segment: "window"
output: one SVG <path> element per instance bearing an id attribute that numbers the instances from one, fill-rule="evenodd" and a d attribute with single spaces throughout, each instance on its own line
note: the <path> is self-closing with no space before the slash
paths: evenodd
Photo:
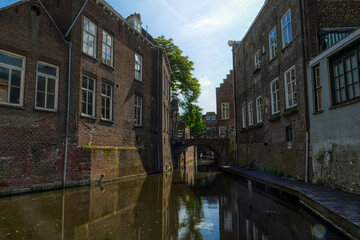
<path id="1" fill-rule="evenodd" d="M 262 106 L 262 99 L 260 95 L 257 99 L 256 97 L 256 109 L 257 123 L 258 123 L 262 122 L 262 114 L 261 110 Z"/>
<path id="2" fill-rule="evenodd" d="M 135 19 L 134 20 L 134 26 L 135 30 L 139 32 L 140 34 L 141 32 L 141 25 L 139 21 Z"/>
<path id="3" fill-rule="evenodd" d="M 286 104 L 286 108 L 292 108 L 290 107 L 296 106 L 297 102 L 296 83 L 295 70 L 295 66 L 292 67 L 284 73 L 285 87 Z"/>
<path id="4" fill-rule="evenodd" d="M 210 120 L 210 116 L 206 116 L 206 120 Z"/>
<path id="5" fill-rule="evenodd" d="M 358 62 L 357 57 L 359 50 L 353 52 L 342 58 L 338 59 L 331 65 L 332 77 L 332 86 L 334 95 L 333 99 L 335 104 L 346 102 L 356 98 L 360 97 L 359 72 Z"/>
<path id="6" fill-rule="evenodd" d="M 269 48 L 270 60 L 272 60 L 276 55 L 277 57 L 277 43 L 276 32 L 276 28 L 275 26 L 269 34 Z"/>
<path id="7" fill-rule="evenodd" d="M 103 40 L 102 57 L 102 61 L 105 65 L 106 64 L 110 66 L 113 66 L 113 37 L 109 34 L 107 32 L 103 31 Z"/>
<path id="8" fill-rule="evenodd" d="M 142 81 L 142 58 L 139 54 L 135 53 L 135 79 L 139 81 Z"/>
<path id="9" fill-rule="evenodd" d="M 212 127 L 212 130 L 215 131 L 216 131 L 216 127 Z"/>
<path id="10" fill-rule="evenodd" d="M 82 96 L 81 105 L 82 103 L 81 109 L 81 113 L 88 116 L 95 116 L 95 80 L 85 76 L 83 76 L 82 81 Z"/>
<path id="11" fill-rule="evenodd" d="M 271 98 L 272 114 L 276 114 L 276 113 L 280 112 L 279 109 L 279 83 L 277 78 L 270 83 L 271 94 Z"/>
<path id="12" fill-rule="evenodd" d="M 259 49 L 254 56 L 255 66 L 255 70 L 260 69 L 260 49 Z"/>
<path id="13" fill-rule="evenodd" d="M 23 86 L 24 82 L 25 58 L 23 57 L 0 51 L 0 103 L 10 104 L 17 105 L 23 105 Z"/>
<path id="14" fill-rule="evenodd" d="M 287 142 L 291 142 L 293 139 L 293 135 L 292 126 L 290 125 L 288 126 L 286 126 L 286 140 Z"/>
<path id="15" fill-rule="evenodd" d="M 282 35 L 282 44 L 283 48 L 289 44 L 292 40 L 292 34 L 291 19 L 291 15 L 290 8 L 281 19 Z"/>
<path id="16" fill-rule="evenodd" d="M 135 117 L 134 122 L 135 120 L 135 126 L 142 126 L 142 97 L 136 96 L 135 97 Z"/>
<path id="17" fill-rule="evenodd" d="M 83 35 L 83 52 L 93 57 L 96 57 L 96 44 L 97 28 L 96 24 L 95 24 L 88 19 L 86 18 L 84 18 Z"/>
<path id="18" fill-rule="evenodd" d="M 212 129 L 209 127 L 207 127 L 206 130 L 209 131 Z"/>
<path id="19" fill-rule="evenodd" d="M 37 72 L 36 95 L 36 102 L 35 106 L 40 109 L 55 110 L 57 109 L 58 81 L 58 68 L 47 64 L 38 62 L 37 67 Z"/>
<path id="20" fill-rule="evenodd" d="M 215 116 L 212 116 L 211 118 L 212 120 L 216 120 Z"/>
<path id="21" fill-rule="evenodd" d="M 226 134 L 226 127 L 224 126 L 219 126 L 219 136 L 224 137 Z"/>
<path id="22" fill-rule="evenodd" d="M 252 101 L 248 103 L 248 114 L 249 126 L 252 126 L 253 124 L 253 110 L 254 112 L 253 107 L 253 103 Z"/>
<path id="23" fill-rule="evenodd" d="M 102 95 L 101 93 L 102 101 L 102 107 L 101 105 L 102 113 L 102 119 L 111 120 L 112 120 L 112 86 L 103 83 L 102 86 Z"/>
<path id="24" fill-rule="evenodd" d="M 221 103 L 221 113 L 222 119 L 229 119 L 229 103 Z"/>
<path id="25" fill-rule="evenodd" d="M 322 94 L 322 90 L 320 74 L 320 66 L 316 66 L 314 69 L 314 86 L 315 92 L 315 111 L 319 111 L 323 109 Z"/>
<path id="26" fill-rule="evenodd" d="M 243 106 L 242 109 L 242 127 L 245 128 L 246 128 L 246 106 Z"/>

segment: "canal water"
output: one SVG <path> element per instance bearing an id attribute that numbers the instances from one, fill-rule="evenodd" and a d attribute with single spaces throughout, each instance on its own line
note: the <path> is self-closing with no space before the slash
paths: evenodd
<path id="1" fill-rule="evenodd" d="M 337 232 L 297 203 L 296 199 L 286 198 L 279 198 L 277 193 L 268 193 L 255 189 L 250 193 L 246 182 L 201 165 L 189 165 L 185 168 L 168 174 L 151 175 L 144 178 L 92 187 L 87 187 L 47 192 L 4 198 L 0 198 L 0 239 L 50 240 L 55 239 L 92 239 L 96 240 L 125 239 L 137 240 L 144 239 L 154 240 L 191 239 L 267 240 L 334 239 L 344 240 L 346 237 Z"/>

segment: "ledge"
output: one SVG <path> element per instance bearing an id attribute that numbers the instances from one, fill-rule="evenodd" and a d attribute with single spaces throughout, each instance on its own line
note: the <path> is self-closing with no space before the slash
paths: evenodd
<path id="1" fill-rule="evenodd" d="M 23 110 L 26 108 L 22 105 L 23 106 L 19 105 L 15 105 L 4 103 L 0 103 L 0 107 L 3 107 L 17 109 Z"/>
<path id="2" fill-rule="evenodd" d="M 358 103 L 360 102 L 360 98 L 356 98 L 356 99 L 351 100 L 347 102 L 342 103 L 329 107 L 329 110 L 331 110 L 347 106 L 353 104 Z"/>
<path id="3" fill-rule="evenodd" d="M 290 108 L 285 110 L 282 115 L 283 117 L 287 117 L 295 114 L 298 113 L 298 109 L 297 106 L 294 106 Z"/>
<path id="4" fill-rule="evenodd" d="M 320 110 L 312 113 L 313 115 L 317 115 L 323 113 L 324 111 L 325 110 Z"/>
<path id="5" fill-rule="evenodd" d="M 34 111 L 47 113 L 60 114 L 60 112 L 56 110 L 44 109 L 38 108 L 34 108 Z"/>
<path id="6" fill-rule="evenodd" d="M 269 119 L 270 122 L 273 122 L 279 120 L 281 117 L 281 112 L 278 112 L 278 113 L 271 115 L 271 117 Z"/>
<path id="7" fill-rule="evenodd" d="M 97 118 L 93 116 L 87 115 L 81 113 L 80 116 L 80 117 L 94 120 L 97 120 Z"/>

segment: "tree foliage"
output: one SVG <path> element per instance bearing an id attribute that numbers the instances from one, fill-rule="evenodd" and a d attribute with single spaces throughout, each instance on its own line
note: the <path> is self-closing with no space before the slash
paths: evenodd
<path id="1" fill-rule="evenodd" d="M 204 135 L 205 125 L 203 122 L 202 115 L 202 109 L 198 106 L 194 104 L 188 103 L 187 103 L 185 107 L 185 112 L 182 114 L 181 119 L 184 123 L 185 122 L 190 131 L 191 136 L 196 137 L 201 137 Z"/>
<path id="2" fill-rule="evenodd" d="M 159 45 L 165 48 L 170 64 L 172 71 L 171 82 L 172 98 L 178 100 L 180 107 L 184 108 L 187 103 L 192 103 L 196 102 L 200 95 L 200 85 L 198 80 L 192 76 L 193 67 L 194 63 L 189 60 L 188 56 L 183 56 L 182 52 L 178 46 L 174 44 L 173 39 L 166 39 L 163 35 L 155 39 Z"/>
<path id="3" fill-rule="evenodd" d="M 184 112 L 181 117 L 181 119 L 191 131 L 191 135 L 195 137 L 201 137 L 204 133 L 205 126 L 202 119 L 202 109 L 195 104 L 200 95 L 200 84 L 198 80 L 192 76 L 193 67 L 194 63 L 189 60 L 188 56 L 183 56 L 182 53 L 183 53 L 178 46 L 174 44 L 173 39 L 166 39 L 163 35 L 155 39 L 159 45 L 165 48 L 170 64 L 172 70 L 171 81 L 171 96 L 173 100 L 178 102 L 178 106 L 182 108 Z"/>

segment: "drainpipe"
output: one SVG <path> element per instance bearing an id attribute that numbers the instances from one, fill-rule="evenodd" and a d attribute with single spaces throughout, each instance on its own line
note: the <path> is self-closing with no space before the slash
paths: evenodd
<path id="1" fill-rule="evenodd" d="M 72 52 L 72 43 L 69 41 L 65 40 L 65 41 L 68 45 L 69 48 L 68 53 L 68 77 L 67 86 L 68 84 L 67 91 L 67 103 L 66 124 L 66 137 L 64 159 L 63 181 L 63 188 L 65 188 L 66 184 L 66 171 L 68 155 L 69 134 L 70 116 L 70 101 L 71 85 L 70 87 L 71 81 L 71 72 L 72 60 L 71 56 Z M 77 15 L 69 28 L 65 35 L 65 39 L 67 38 L 72 29 L 83 10 L 88 2 L 88 0 L 86 0 L 82 7 L 79 11 Z"/>
<path id="2" fill-rule="evenodd" d="M 306 13 L 303 9 L 303 1 L 299 0 L 300 13 L 301 33 L 303 62 L 304 83 L 305 111 L 306 131 L 306 143 L 305 149 L 306 147 L 305 164 L 305 182 L 309 181 L 308 177 L 309 169 L 309 131 L 310 127 L 309 118 L 308 94 L 307 83 L 307 73 L 306 69 L 307 69 L 305 65 L 307 61 L 307 57 L 305 53 L 305 45 L 304 40 L 305 42 L 304 35 L 304 29 L 303 14 L 307 14 Z M 305 19 L 307 19 L 306 16 Z"/>
<path id="3" fill-rule="evenodd" d="M 160 106 L 161 102 L 160 101 L 161 93 L 160 89 L 159 72 L 159 66 L 160 68 L 159 59 L 160 55 L 159 50 L 160 52 L 159 48 L 157 48 L 157 52 L 156 69 L 157 91 L 156 107 L 157 117 L 157 158 L 156 160 L 157 170 L 161 171 L 160 170 L 160 163 L 161 145 L 162 141 L 161 137 L 162 131 L 160 123 L 161 118 L 162 110 Z"/>
<path id="4" fill-rule="evenodd" d="M 234 116 L 235 134 L 235 158 L 237 168 L 238 166 L 238 157 L 237 153 L 238 145 L 238 136 L 237 132 L 238 126 L 237 121 L 238 117 L 237 116 L 236 99 L 236 91 L 235 74 L 235 56 L 234 47 L 233 50 L 233 70 L 232 68 L 233 74 L 233 102 L 234 106 L 233 110 L 234 112 Z"/>

